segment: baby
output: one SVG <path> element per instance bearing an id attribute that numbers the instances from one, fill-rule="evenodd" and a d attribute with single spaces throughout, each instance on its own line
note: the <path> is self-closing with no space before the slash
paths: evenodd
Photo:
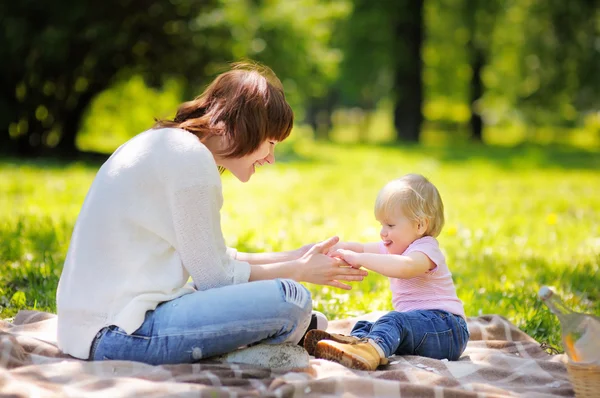
<path id="1" fill-rule="evenodd" d="M 321 330 L 310 331 L 306 336 L 304 344 L 309 354 L 340 363 L 348 367 L 365 370 L 374 370 L 380 365 L 387 364 L 387 358 L 392 355 L 417 355 L 439 359 L 457 360 L 465 349 L 469 336 L 463 304 L 457 297 L 452 277 L 436 239 L 444 225 L 444 212 L 443 203 L 436 187 L 421 175 L 409 174 L 399 179 L 391 181 L 379 192 L 375 205 L 375 216 L 381 224 L 381 241 L 377 243 L 340 242 L 331 249 L 330 255 L 339 257 L 355 268 L 363 267 L 389 277 L 394 310 L 383 316 L 375 322 L 359 321 L 353 328 L 350 336 L 331 334 Z"/>

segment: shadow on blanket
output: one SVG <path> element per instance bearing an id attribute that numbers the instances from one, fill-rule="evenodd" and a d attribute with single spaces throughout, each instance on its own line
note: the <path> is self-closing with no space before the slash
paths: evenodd
<path id="1" fill-rule="evenodd" d="M 468 323 L 472 338 L 459 362 L 449 362 L 414 356 L 392 357 L 390 365 L 373 372 L 354 371 L 328 361 L 311 359 L 309 368 L 294 372 L 278 372 L 252 365 L 228 364 L 205 361 L 191 365 L 151 366 L 134 362 L 120 361 L 88 362 L 74 359 L 63 354 L 56 347 L 56 315 L 32 311 L 20 311 L 12 322 L 0 321 L 0 397 L 57 396 L 86 396 L 127 397 L 192 396 L 196 397 L 245 396 L 299 397 L 306 396 L 407 397 L 474 397 L 484 395 L 488 397 L 544 397 L 573 396 L 573 391 L 566 372 L 564 355 L 549 356 L 537 342 L 501 316 L 493 315 L 470 318 Z M 384 313 L 376 312 L 356 318 L 330 322 L 329 332 L 347 333 L 358 319 L 374 320 Z"/>

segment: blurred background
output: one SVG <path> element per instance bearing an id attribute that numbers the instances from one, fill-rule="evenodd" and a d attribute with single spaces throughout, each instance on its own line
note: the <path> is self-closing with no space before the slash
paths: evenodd
<path id="1" fill-rule="evenodd" d="M 281 78 L 303 134 L 336 142 L 386 142 L 433 143 L 473 141 L 496 145 L 515 145 L 523 142 L 597 147 L 600 142 L 600 13 L 598 0 L 377 0 L 169 0 L 109 0 L 101 2 L 46 2 L 24 0 L 0 4 L 0 148 L 3 153 L 19 156 L 72 156 L 81 151 L 109 153 L 127 139 L 151 126 L 155 117 L 172 117 L 179 102 L 195 97 L 216 74 L 224 70 L 229 62 L 249 58 L 269 65 Z"/>
<path id="2" fill-rule="evenodd" d="M 539 340 L 561 346 L 558 321 L 535 296 L 541 284 L 551 285 L 576 311 L 600 313 L 600 0 L 113 0 L 72 2 L 0 1 L 0 319 L 12 316 L 23 308 L 56 311 L 55 292 L 72 231 L 87 191 L 102 161 L 124 141 L 152 126 L 155 118 L 173 117 L 179 103 L 199 95 L 205 86 L 232 62 L 248 58 L 266 64 L 280 76 L 297 118 L 292 136 L 277 147 L 278 165 L 260 169 L 249 184 L 242 184 L 226 172 L 223 176 L 225 204 L 220 214 L 227 244 L 249 252 L 288 250 L 338 234 L 343 240 L 379 241 L 379 226 L 373 216 L 373 201 L 385 182 L 409 172 L 422 173 L 438 186 L 445 203 L 446 225 L 439 238 L 468 316 L 499 313 Z M 354 284 L 350 292 L 310 284 L 315 307 L 332 319 L 391 308 L 388 279 L 372 273 L 364 282 Z"/>

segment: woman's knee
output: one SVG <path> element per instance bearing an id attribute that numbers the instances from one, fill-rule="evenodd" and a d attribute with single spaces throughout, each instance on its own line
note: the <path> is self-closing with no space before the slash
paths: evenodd
<path id="1" fill-rule="evenodd" d="M 280 285 L 281 290 L 284 301 L 289 304 L 298 307 L 306 313 L 310 313 L 312 309 L 312 299 L 310 291 L 301 284 L 293 280 L 287 279 L 277 279 L 277 281 Z"/>
<path id="2" fill-rule="evenodd" d="M 290 342 L 295 344 L 301 339 L 309 325 L 311 320 L 312 302 L 311 293 L 302 285 L 295 281 L 287 279 L 277 279 L 284 302 L 283 310 L 285 311 L 287 322 L 290 327 L 289 332 L 285 335 L 285 339 L 277 342 Z"/>

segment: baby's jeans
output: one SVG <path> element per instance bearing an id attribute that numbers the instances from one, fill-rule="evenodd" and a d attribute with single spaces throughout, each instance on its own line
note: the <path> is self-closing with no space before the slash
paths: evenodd
<path id="1" fill-rule="evenodd" d="M 415 355 L 438 359 L 458 360 L 465 349 L 469 338 L 469 334 L 466 322 L 462 317 L 442 310 L 414 310 L 416 311 L 400 312 L 393 311 L 379 318 L 376 322 L 358 321 L 350 335 L 360 338 L 371 339 L 380 346 L 386 357 L 393 355 Z"/>

